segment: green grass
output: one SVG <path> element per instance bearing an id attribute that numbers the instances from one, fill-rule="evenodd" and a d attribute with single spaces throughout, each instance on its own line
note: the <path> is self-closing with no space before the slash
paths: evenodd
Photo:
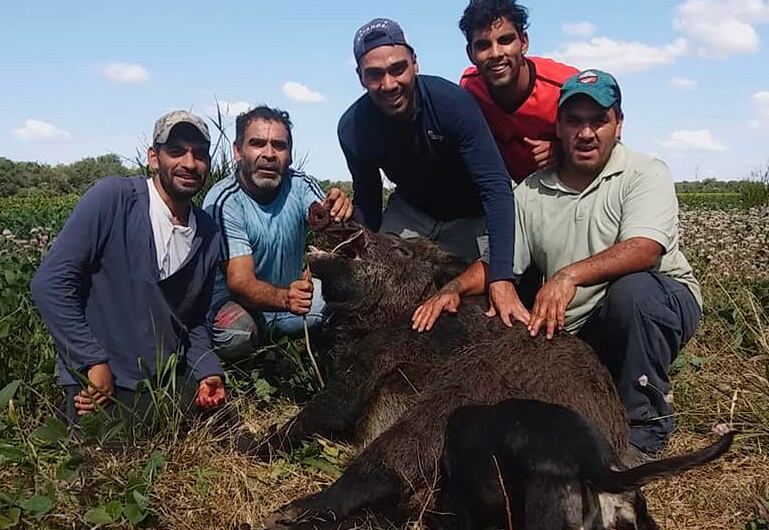
<path id="1" fill-rule="evenodd" d="M 683 207 L 692 208 L 727 209 L 738 208 L 742 206 L 742 197 L 740 193 L 732 192 L 716 192 L 718 193 L 706 192 L 702 193 L 698 192 L 690 192 L 686 193 L 678 193 L 679 204 Z"/>

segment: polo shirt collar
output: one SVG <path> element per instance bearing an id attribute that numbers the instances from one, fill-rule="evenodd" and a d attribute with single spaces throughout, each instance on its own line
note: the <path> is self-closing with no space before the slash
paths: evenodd
<path id="1" fill-rule="evenodd" d="M 559 178 L 557 174 L 557 170 L 548 170 L 540 179 L 542 185 L 552 190 L 567 194 L 578 195 L 587 193 L 599 186 L 602 181 L 623 172 L 627 165 L 627 150 L 619 140 L 613 149 L 609 159 L 597 178 L 593 180 L 587 188 L 581 192 L 564 185 Z"/>

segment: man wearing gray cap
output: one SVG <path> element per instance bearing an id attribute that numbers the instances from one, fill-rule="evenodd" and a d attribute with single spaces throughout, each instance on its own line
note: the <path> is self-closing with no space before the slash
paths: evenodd
<path id="1" fill-rule="evenodd" d="M 218 255 L 219 234 L 211 218 L 190 201 L 202 189 L 210 167 L 210 135 L 203 120 L 185 111 L 174 111 L 159 118 L 154 127 L 153 142 L 147 154 L 152 177 L 106 177 L 95 184 L 79 201 L 35 275 L 31 285 L 33 297 L 56 344 L 58 381 L 65 391 L 67 420 L 77 424 L 78 417 L 102 409 L 114 409 L 116 400 L 141 417 L 152 412 L 144 381 L 156 381 L 159 374 L 174 366 L 182 407 L 212 408 L 223 403 L 225 396 L 221 369 L 217 357 L 212 353 L 210 328 L 206 319 Z M 176 366 L 167 364 L 176 358 Z"/>
<path id="2" fill-rule="evenodd" d="M 548 339 L 561 328 L 590 343 L 611 372 L 629 415 L 631 451 L 625 458 L 628 465 L 635 464 L 661 449 L 674 426 L 669 368 L 683 345 L 692 337 L 701 316 L 702 300 L 699 283 L 679 246 L 678 207 L 672 176 L 664 161 L 631 150 L 620 141 L 623 122 L 620 88 L 613 75 L 597 70 L 586 70 L 567 79 L 560 90 L 556 130 L 565 157 L 559 167 L 537 171 L 516 188 L 516 241 L 514 271 L 518 276 L 532 263 L 545 273 L 547 281 L 537 294 L 527 325 L 533 337 L 543 330 Z M 414 328 L 429 329 L 442 310 L 457 310 L 460 294 L 470 294 L 483 289 L 483 270 L 474 265 L 457 279 L 459 293 L 439 293 L 414 312 Z"/>
<path id="3" fill-rule="evenodd" d="M 489 294 L 492 314 L 495 310 L 507 325 L 524 317 L 525 309 L 515 298 L 511 280 L 514 236 L 512 183 L 486 121 L 473 97 L 457 85 L 439 77 L 418 74 L 416 55 L 396 22 L 388 19 L 374 19 L 356 31 L 353 45 L 359 79 L 366 92 L 341 117 L 338 128 L 339 140 L 353 179 L 355 216 L 371 229 L 404 237 L 426 237 L 435 241 L 445 250 L 469 262 L 477 260 L 488 245 L 491 258 L 488 264 Z M 382 213 L 382 171 L 397 187 Z"/>

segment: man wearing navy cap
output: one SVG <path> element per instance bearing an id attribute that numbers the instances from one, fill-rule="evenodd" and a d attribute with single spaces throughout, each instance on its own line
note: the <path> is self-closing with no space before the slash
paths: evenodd
<path id="1" fill-rule="evenodd" d="M 514 234 L 512 183 L 485 119 L 473 97 L 457 85 L 438 77 L 419 75 L 416 54 L 405 38 L 402 29 L 392 20 L 379 18 L 364 25 L 355 33 L 353 48 L 359 79 L 366 92 L 341 117 L 338 129 L 339 140 L 353 179 L 355 216 L 373 230 L 405 237 L 427 236 L 449 252 L 470 262 L 478 259 L 489 248 L 488 276 L 491 313 L 497 312 L 508 325 L 527 314 L 516 296 L 511 282 Z M 397 186 L 383 213 L 383 186 L 380 170 Z"/>
<path id="2" fill-rule="evenodd" d="M 519 275 L 532 263 L 549 279 L 538 293 L 527 324 L 532 336 L 544 330 L 548 338 L 563 328 L 591 344 L 612 373 L 631 420 L 632 464 L 661 449 L 673 427 L 671 386 L 667 372 L 673 359 L 693 334 L 701 315 L 702 300 L 699 285 L 678 243 L 678 206 L 672 177 L 664 161 L 632 151 L 620 142 L 623 119 L 620 88 L 612 75 L 598 70 L 586 70 L 568 79 L 561 88 L 556 128 L 565 158 L 558 168 L 539 170 L 515 189 L 516 242 L 513 274 Z M 441 292 L 415 311 L 414 322 L 416 329 L 429 329 L 442 310 L 459 305 L 457 294 Z M 483 271 L 474 265 L 456 280 L 461 295 L 482 290 Z"/>

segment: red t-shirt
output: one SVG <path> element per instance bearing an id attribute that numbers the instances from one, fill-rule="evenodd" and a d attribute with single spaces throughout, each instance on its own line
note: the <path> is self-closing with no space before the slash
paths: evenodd
<path id="1" fill-rule="evenodd" d="M 459 84 L 472 94 L 480 106 L 493 134 L 511 176 L 518 184 L 537 169 L 530 147 L 523 139 L 556 140 L 555 123 L 560 89 L 564 81 L 578 72 L 576 68 L 545 58 L 535 57 L 526 57 L 532 72 L 528 98 L 515 110 L 509 113 L 501 109 L 492 99 L 482 77 L 474 66 L 465 70 Z"/>

